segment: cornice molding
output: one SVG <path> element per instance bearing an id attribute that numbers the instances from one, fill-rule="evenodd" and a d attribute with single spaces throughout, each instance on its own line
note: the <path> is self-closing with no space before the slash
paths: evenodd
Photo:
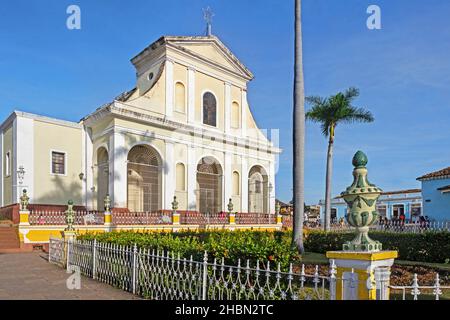
<path id="1" fill-rule="evenodd" d="M 116 101 L 92 114 L 89 118 L 85 120 L 85 125 L 90 126 L 108 115 L 113 115 L 135 120 L 168 129 L 173 130 L 178 130 L 186 134 L 193 134 L 198 137 L 211 138 L 224 141 L 224 143 L 245 148 L 276 155 L 281 153 L 282 150 L 273 146 L 272 142 L 269 141 L 265 142 L 247 137 L 234 136 L 207 128 L 203 128 L 190 125 L 167 119 L 166 117 L 158 117 L 129 110 L 121 106 L 127 106 L 124 103 Z"/>

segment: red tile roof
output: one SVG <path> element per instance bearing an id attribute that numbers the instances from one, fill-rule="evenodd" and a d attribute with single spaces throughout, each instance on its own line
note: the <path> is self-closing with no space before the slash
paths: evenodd
<path id="1" fill-rule="evenodd" d="M 430 173 L 429 173 L 418 178 L 416 179 L 419 180 L 424 180 L 446 177 L 450 177 L 450 167 L 448 167 L 441 170 Z"/>

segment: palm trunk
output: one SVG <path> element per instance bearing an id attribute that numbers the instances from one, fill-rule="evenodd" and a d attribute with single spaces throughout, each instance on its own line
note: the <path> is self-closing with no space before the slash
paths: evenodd
<path id="1" fill-rule="evenodd" d="M 304 86 L 303 64 L 302 53 L 302 37 L 301 14 L 301 0 L 295 0 L 295 62 L 294 85 L 293 131 L 293 181 L 294 203 L 293 239 L 293 244 L 301 254 L 304 252 L 303 237 L 304 208 L 304 158 L 305 122 L 304 99 L 305 101 Z"/>
<path id="2" fill-rule="evenodd" d="M 326 232 L 330 231 L 331 219 L 331 184 L 332 180 L 333 158 L 333 149 L 334 139 L 330 137 L 329 144 L 328 143 L 327 162 L 326 174 L 325 207 L 325 219 L 324 228 Z"/>

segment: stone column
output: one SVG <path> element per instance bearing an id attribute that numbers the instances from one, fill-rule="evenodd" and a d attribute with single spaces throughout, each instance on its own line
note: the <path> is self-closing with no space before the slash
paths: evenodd
<path id="1" fill-rule="evenodd" d="M 276 195 L 276 191 L 275 172 L 275 164 L 274 162 L 270 162 L 269 167 L 268 179 L 269 183 L 272 187 L 272 190 L 269 195 L 268 204 L 268 211 L 269 213 L 273 213 L 277 210 L 275 209 Z"/>
<path id="2" fill-rule="evenodd" d="M 188 122 L 190 123 L 194 123 L 195 121 L 195 100 L 196 102 L 195 95 L 195 71 L 192 67 L 188 67 L 188 86 L 187 91 L 188 111 Z"/>
<path id="3" fill-rule="evenodd" d="M 246 157 L 242 155 L 241 160 L 241 212 L 247 213 L 249 211 L 248 208 L 248 161 Z"/>
<path id="4" fill-rule="evenodd" d="M 109 192 L 111 199 L 113 208 L 127 208 L 127 164 L 128 148 L 126 147 L 125 138 L 123 134 L 114 130 L 114 133 L 110 137 L 109 149 L 110 149 L 109 155 L 110 161 Z"/>
<path id="5" fill-rule="evenodd" d="M 188 146 L 188 150 L 187 181 L 187 193 L 188 191 L 187 197 L 188 201 L 187 205 L 187 209 L 193 211 L 197 210 L 197 199 L 196 195 L 197 183 L 197 166 L 196 159 L 195 154 L 196 156 L 195 148 L 191 146 Z"/>
<path id="6" fill-rule="evenodd" d="M 94 197 L 94 193 L 93 186 L 94 188 L 93 155 L 93 151 L 92 128 L 85 128 L 85 184 L 86 194 L 85 205 L 88 210 L 94 210 L 95 205 L 93 202 Z"/>
<path id="7" fill-rule="evenodd" d="M 163 162 L 164 164 L 164 180 L 163 209 L 168 210 L 172 207 L 172 203 L 175 193 L 175 174 L 174 151 L 174 146 L 173 142 L 165 141 L 165 158 Z"/>
<path id="8" fill-rule="evenodd" d="M 224 152 L 224 173 L 223 180 L 222 185 L 223 183 L 224 197 L 223 206 L 222 210 L 225 212 L 227 211 L 227 207 L 228 203 L 226 201 L 227 199 L 231 199 L 232 197 L 232 154 L 228 152 Z"/>

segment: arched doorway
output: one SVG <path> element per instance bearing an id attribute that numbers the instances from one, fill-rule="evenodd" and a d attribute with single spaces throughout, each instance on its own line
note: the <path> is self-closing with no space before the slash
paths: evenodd
<path id="1" fill-rule="evenodd" d="M 97 151 L 97 210 L 104 210 L 104 199 L 108 193 L 109 185 L 109 157 L 108 152 L 105 147 L 100 147 Z"/>
<path id="2" fill-rule="evenodd" d="M 268 213 L 268 177 L 266 171 L 260 166 L 253 166 L 249 172 L 248 183 L 248 208 L 249 212 L 256 213 Z"/>
<path id="3" fill-rule="evenodd" d="M 198 210 L 202 213 L 217 213 L 222 211 L 222 169 L 218 161 L 211 157 L 204 157 L 199 161 L 197 168 L 197 198 Z"/>
<path id="4" fill-rule="evenodd" d="M 161 184 L 162 161 L 156 150 L 149 146 L 143 145 L 139 145 L 132 148 L 128 154 L 127 174 L 128 178 L 127 185 L 127 197 L 128 209 L 132 212 L 153 212 L 161 209 Z"/>

